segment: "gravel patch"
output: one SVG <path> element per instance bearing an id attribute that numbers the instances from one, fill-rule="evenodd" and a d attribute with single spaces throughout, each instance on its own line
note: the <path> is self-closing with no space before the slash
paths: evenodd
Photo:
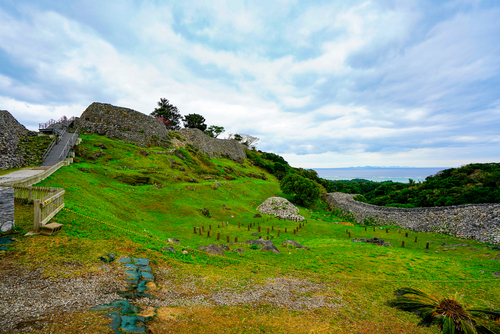
<path id="1" fill-rule="evenodd" d="M 282 307 L 294 310 L 307 310 L 319 308 L 337 308 L 344 305 L 339 301 L 342 297 L 331 291 L 327 285 L 314 283 L 307 280 L 284 278 L 275 278 L 269 279 L 263 284 L 251 284 L 242 286 L 239 282 L 225 282 L 233 286 L 225 287 L 212 287 L 211 291 L 207 293 L 202 279 L 198 278 L 191 280 L 186 277 L 180 286 L 175 286 L 166 281 L 159 284 L 159 290 L 154 293 L 156 298 L 152 299 L 145 298 L 137 300 L 139 304 L 156 307 L 211 306 L 230 306 L 245 305 L 256 306 L 260 304 L 271 304 L 277 307 Z"/>
<path id="2" fill-rule="evenodd" d="M 41 268 L 33 271 L 12 266 L 8 267 L 3 266 L 0 278 L 0 333 L 12 330 L 20 331 L 25 323 L 29 323 L 56 313 L 63 313 L 85 311 L 94 306 L 105 304 L 109 303 L 120 298 L 115 292 L 123 287 L 123 280 L 108 266 L 102 266 L 101 274 L 75 278 L 43 278 Z"/>

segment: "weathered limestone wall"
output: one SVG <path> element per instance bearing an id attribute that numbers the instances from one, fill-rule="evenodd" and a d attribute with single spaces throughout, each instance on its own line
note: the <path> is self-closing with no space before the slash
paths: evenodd
<path id="1" fill-rule="evenodd" d="M 154 146 L 168 146 L 169 137 L 168 131 L 163 123 L 157 119 L 128 108 L 119 107 L 108 104 L 94 102 L 88 107 L 76 121 L 76 127 L 84 132 L 95 133 L 106 136 L 112 139 L 119 139 L 127 142 L 131 142 L 143 147 Z"/>
<path id="2" fill-rule="evenodd" d="M 350 212 L 354 214 L 358 222 L 362 223 L 365 218 L 373 217 L 380 224 L 395 224 L 401 227 L 415 231 L 428 232 L 439 232 L 449 234 L 461 238 L 474 239 L 495 244 L 500 244 L 500 204 L 484 204 L 421 208 L 400 208 L 382 207 L 355 201 L 353 194 L 335 193 L 330 193 L 325 195 L 325 199 L 331 208 L 339 208 Z"/>
<path id="3" fill-rule="evenodd" d="M 14 188 L 8 187 L 0 187 L 0 231 L 5 232 L 11 230 L 15 226 L 14 215 Z"/>
<path id="4" fill-rule="evenodd" d="M 6 169 L 14 167 L 19 167 L 23 166 L 25 161 L 24 157 L 16 152 L 19 142 L 19 137 L 31 134 L 31 131 L 28 130 L 22 125 L 6 110 L 0 110 L 0 169 Z"/>
<path id="5" fill-rule="evenodd" d="M 197 148 L 202 152 L 206 154 L 212 158 L 221 156 L 229 158 L 241 164 L 246 157 L 245 146 L 234 140 L 220 139 L 214 138 L 207 135 L 198 129 L 192 128 L 186 128 L 179 131 L 180 136 L 186 140 L 186 142 Z"/>

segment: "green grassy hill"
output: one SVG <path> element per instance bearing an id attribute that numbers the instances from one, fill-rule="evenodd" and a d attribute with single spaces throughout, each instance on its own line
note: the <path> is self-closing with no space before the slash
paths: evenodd
<path id="1" fill-rule="evenodd" d="M 95 135 L 85 135 L 77 151 L 75 163 L 58 171 L 39 185 L 65 188 L 66 208 L 53 220 L 65 225 L 62 233 L 51 237 L 36 236 L 22 239 L 16 246 L 12 259 L 21 264 L 44 268 L 46 275 L 58 277 L 81 275 L 95 269 L 99 257 L 106 253 L 147 257 L 153 261 L 153 268 L 161 284 L 180 290 L 185 298 L 228 290 L 243 294 L 278 278 L 299 283 L 285 292 L 294 301 L 304 306 L 297 309 L 278 306 L 270 301 L 286 291 L 267 291 L 261 303 L 213 306 L 177 307 L 170 310 L 175 316 L 169 320 L 158 316 L 150 326 L 154 333 L 163 333 L 166 325 L 172 332 L 211 333 L 226 330 L 233 333 L 307 333 L 311 332 L 338 333 L 436 333 L 436 328 L 417 328 L 418 318 L 386 306 L 395 289 L 408 286 L 417 287 L 436 294 L 460 292 L 469 303 L 499 307 L 500 279 L 491 274 L 500 271 L 500 261 L 494 259 L 498 253 L 475 241 L 466 241 L 471 247 L 445 247 L 441 244 L 463 244 L 464 240 L 434 233 L 418 233 L 390 227 L 386 229 L 355 226 L 336 217 L 319 205 L 312 209 L 300 208 L 300 214 L 307 218 L 307 224 L 294 234 L 299 223 L 268 217 L 254 218 L 257 206 L 270 196 L 282 196 L 277 178 L 247 160 L 242 165 L 226 159 L 209 159 L 195 150 L 186 148 L 167 150 L 153 147 L 146 149 Z M 237 237 L 239 242 L 258 238 L 251 233 L 270 237 L 281 253 L 262 252 L 245 244 L 230 246 L 244 249 L 245 255 L 227 251 L 224 257 L 208 255 L 195 247 L 215 243 L 224 243 Z M 20 229 L 26 231 L 31 228 L 30 206 L 16 203 L 16 219 Z M 383 238 L 391 247 L 352 242 L 351 238 Z M 306 250 L 282 247 L 281 242 L 292 239 L 311 249 Z M 308 303 L 320 300 L 330 306 L 308 307 Z M 167 238 L 178 238 L 183 245 L 166 243 Z M 66 263 L 78 263 L 78 269 L 69 272 Z M 192 233 L 194 227 L 205 227 L 203 235 Z M 161 249 L 165 246 L 175 246 L 176 254 Z M 207 216 L 201 212 L 206 208 L 211 213 Z M 425 246 L 427 241 L 432 242 L 428 251 Z M 205 235 L 211 225 L 211 237 Z M 215 240 L 218 232 L 222 240 Z M 318 289 L 307 288 L 316 284 Z"/>

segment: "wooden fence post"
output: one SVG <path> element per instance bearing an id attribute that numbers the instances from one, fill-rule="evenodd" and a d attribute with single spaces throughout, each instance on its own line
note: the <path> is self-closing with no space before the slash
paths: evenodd
<path id="1" fill-rule="evenodd" d="M 195 235 L 197 233 L 196 228 L 197 227 L 193 227 L 193 231 Z"/>
<path id="2" fill-rule="evenodd" d="M 34 231 L 35 233 L 39 233 L 41 228 L 40 224 L 41 220 L 41 200 L 39 199 L 35 199 L 34 202 Z"/>

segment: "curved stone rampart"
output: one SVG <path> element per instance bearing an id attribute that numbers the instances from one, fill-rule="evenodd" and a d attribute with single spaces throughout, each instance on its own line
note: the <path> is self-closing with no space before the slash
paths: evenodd
<path id="1" fill-rule="evenodd" d="M 356 201 L 352 198 L 356 195 L 341 193 L 329 193 L 324 197 L 329 206 L 333 208 L 337 208 L 348 211 L 354 214 L 359 223 L 363 223 L 364 219 L 372 217 L 381 225 L 383 224 L 387 225 L 392 224 L 415 231 L 428 232 L 439 232 L 449 234 L 461 238 L 474 239 L 495 244 L 500 244 L 500 204 L 483 204 L 437 207 L 413 208 L 403 208 L 381 207 Z"/>
<path id="2" fill-rule="evenodd" d="M 234 140 L 223 139 L 219 139 L 208 136 L 200 130 L 195 128 L 186 128 L 179 131 L 180 136 L 186 140 L 186 142 L 197 148 L 202 152 L 206 154 L 212 158 L 221 156 L 229 158 L 241 164 L 246 157 L 245 146 Z"/>
<path id="3" fill-rule="evenodd" d="M 134 143 L 141 147 L 156 146 L 168 146 L 168 142 L 169 138 L 168 131 L 163 123 L 157 119 L 128 108 L 119 107 L 108 104 L 94 102 L 88 107 L 76 121 L 76 127 L 86 132 L 95 133 L 106 136 L 112 139 L 118 139 Z"/>
<path id="4" fill-rule="evenodd" d="M 20 138 L 20 136 L 35 135 L 34 132 L 28 130 L 21 124 L 6 110 L 0 110 L 0 170 L 15 167 L 21 167 L 25 165 L 25 159 L 17 150 Z"/>

